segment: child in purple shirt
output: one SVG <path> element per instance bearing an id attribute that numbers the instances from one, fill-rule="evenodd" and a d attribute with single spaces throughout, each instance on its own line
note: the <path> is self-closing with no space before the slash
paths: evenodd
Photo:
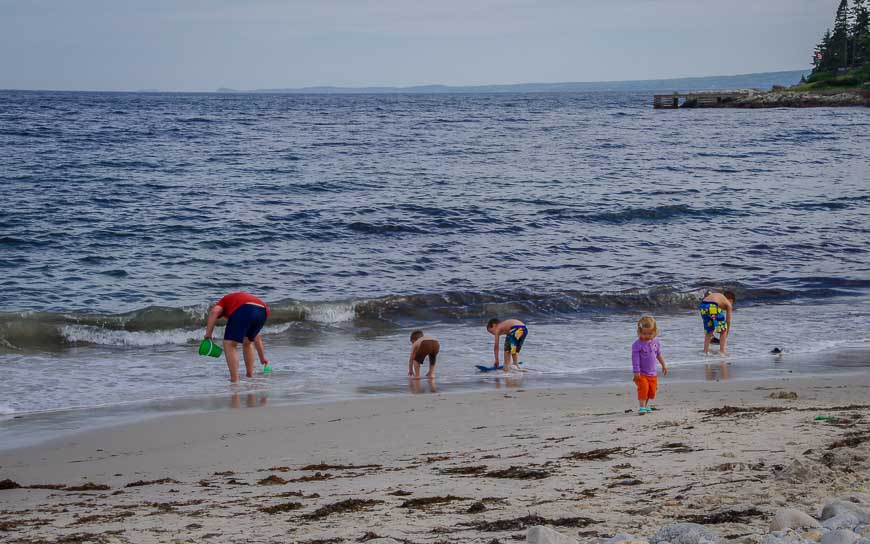
<path id="1" fill-rule="evenodd" d="M 637 322 L 638 338 L 632 345 L 632 364 L 634 376 L 634 382 L 637 386 L 639 406 L 639 415 L 644 415 L 652 411 L 648 406 L 649 401 L 655 398 L 657 387 L 657 375 L 656 360 L 662 365 L 663 376 L 667 376 L 667 368 L 661 352 L 660 344 L 657 338 L 658 332 L 656 321 L 652 316 L 644 316 Z"/>

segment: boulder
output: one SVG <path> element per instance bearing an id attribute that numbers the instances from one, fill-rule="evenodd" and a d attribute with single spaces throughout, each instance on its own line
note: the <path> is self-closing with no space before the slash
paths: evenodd
<path id="1" fill-rule="evenodd" d="M 821 526 L 818 521 L 801 511 L 794 509 L 784 509 L 777 512 L 772 519 L 769 527 L 771 532 L 781 531 L 789 529 L 808 528 L 816 528 Z"/>
<path id="2" fill-rule="evenodd" d="M 533 526 L 528 528 L 526 542 L 530 544 L 578 544 L 577 540 L 562 534 L 546 526 Z"/>
<path id="3" fill-rule="evenodd" d="M 852 514 L 862 523 L 870 523 L 870 513 L 857 503 L 849 501 L 836 499 L 828 502 L 824 505 L 819 519 L 824 521 L 843 514 Z"/>
<path id="4" fill-rule="evenodd" d="M 854 529 L 862 522 L 856 514 L 847 511 L 838 514 L 823 521 L 822 526 L 827 529 L 831 530 Z"/>
<path id="5" fill-rule="evenodd" d="M 650 544 L 661 544 L 668 542 L 671 544 L 712 544 L 718 542 L 720 536 L 716 532 L 702 525 L 694 523 L 675 523 L 661 528 L 654 536 L 649 539 Z"/>
<path id="6" fill-rule="evenodd" d="M 853 544 L 860 539 L 860 536 L 851 531 L 847 530 L 834 530 L 829 532 L 822 537 L 821 544 Z"/>

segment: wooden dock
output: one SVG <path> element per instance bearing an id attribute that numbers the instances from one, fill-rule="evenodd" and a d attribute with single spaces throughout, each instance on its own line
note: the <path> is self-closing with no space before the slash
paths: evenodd
<path id="1" fill-rule="evenodd" d="M 655 109 L 699 108 L 707 108 L 726 107 L 731 104 L 734 100 L 748 95 L 751 91 L 734 90 L 730 91 L 707 91 L 687 93 L 674 92 L 669 94 L 664 94 L 654 95 L 653 105 Z"/>

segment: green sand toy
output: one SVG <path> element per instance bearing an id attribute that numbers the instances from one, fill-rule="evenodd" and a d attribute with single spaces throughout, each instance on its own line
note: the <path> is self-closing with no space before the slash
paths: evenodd
<path id="1" fill-rule="evenodd" d="M 208 356 L 217 358 L 221 356 L 223 349 L 210 339 L 206 337 L 200 344 L 198 349 L 198 353 L 203 356 Z"/>
<path id="2" fill-rule="evenodd" d="M 268 364 L 263 367 L 263 373 L 266 374 L 271 373 L 272 371 L 272 367 Z"/>

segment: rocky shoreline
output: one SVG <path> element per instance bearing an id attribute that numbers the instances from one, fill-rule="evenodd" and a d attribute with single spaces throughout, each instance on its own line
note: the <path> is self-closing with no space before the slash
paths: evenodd
<path id="1" fill-rule="evenodd" d="M 870 90 L 856 89 L 854 90 L 808 91 L 799 92 L 783 90 L 767 92 L 752 90 L 724 96 L 716 104 L 706 103 L 701 98 L 703 93 L 689 95 L 681 108 L 778 108 L 782 107 L 793 108 L 820 107 L 870 107 Z"/>

